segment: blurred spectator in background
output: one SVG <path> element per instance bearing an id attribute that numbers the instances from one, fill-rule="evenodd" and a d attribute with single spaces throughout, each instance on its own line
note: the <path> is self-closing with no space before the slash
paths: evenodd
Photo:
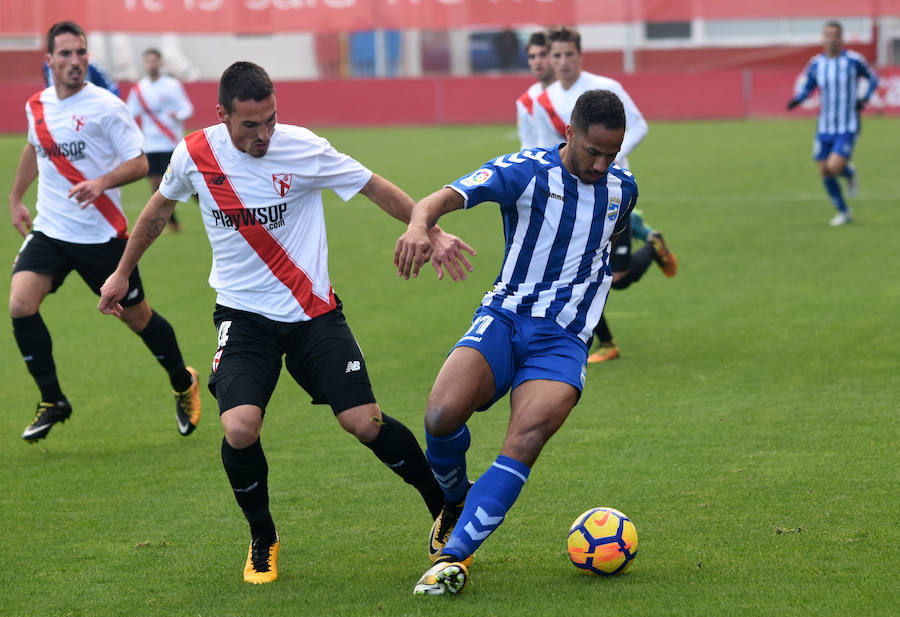
<path id="1" fill-rule="evenodd" d="M 507 71 L 516 69 L 518 65 L 519 51 L 519 40 L 514 30 L 507 29 L 498 32 L 494 35 L 493 42 L 494 47 L 500 69 Z"/>

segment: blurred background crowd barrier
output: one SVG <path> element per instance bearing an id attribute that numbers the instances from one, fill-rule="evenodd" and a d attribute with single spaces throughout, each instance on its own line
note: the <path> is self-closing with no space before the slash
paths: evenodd
<path id="1" fill-rule="evenodd" d="M 545 26 L 570 25 L 582 32 L 584 69 L 619 79 L 649 119 L 724 118 L 780 115 L 807 60 L 821 49 L 821 28 L 828 18 L 842 21 L 846 46 L 862 53 L 883 77 L 867 113 L 900 114 L 900 0 L 757 0 L 752 3 L 723 0 L 35 0 L 0 3 L 0 83 L 6 95 L 0 103 L 0 132 L 24 130 L 23 102 L 40 87 L 45 32 L 51 23 L 69 18 L 87 30 L 92 57 L 122 83 L 123 97 L 141 74 L 141 52 L 150 46 L 162 50 L 167 70 L 184 81 L 198 112 L 188 125 L 199 126 L 214 122 L 215 83 L 224 68 L 237 59 L 254 61 L 265 67 L 277 82 L 281 119 L 311 126 L 496 122 L 514 122 L 514 100 L 530 83 L 523 46 L 530 32 Z M 803 105 L 807 114 L 814 113 L 818 103 L 814 98 Z"/>

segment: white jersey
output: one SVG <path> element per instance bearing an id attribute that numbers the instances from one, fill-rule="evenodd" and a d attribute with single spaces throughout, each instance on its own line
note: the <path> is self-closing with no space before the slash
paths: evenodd
<path id="1" fill-rule="evenodd" d="M 537 99 L 544 89 L 543 85 L 539 82 L 535 82 L 531 87 L 516 100 L 517 120 L 517 128 L 522 149 L 534 148 L 538 146 L 537 139 L 537 129 L 534 117 L 534 107 L 537 103 Z"/>
<path id="2" fill-rule="evenodd" d="M 183 122 L 193 115 L 194 109 L 181 84 L 176 78 L 162 74 L 155 82 L 148 77 L 142 78 L 130 91 L 127 102 L 130 113 L 140 123 L 144 136 L 146 153 L 172 152 L 183 135 Z"/>
<path id="3" fill-rule="evenodd" d="M 26 104 L 28 127 L 27 140 L 36 148 L 38 169 L 37 214 L 33 228 L 53 238 L 78 244 L 101 244 L 114 237 L 127 238 L 127 222 L 121 207 L 121 188 L 109 189 L 89 206 L 81 210 L 76 199 L 67 197 L 70 190 L 78 182 L 95 179 L 111 171 L 121 163 L 142 154 L 142 136 L 121 99 L 105 89 L 87 83 L 81 91 L 62 100 L 58 98 L 54 86 L 33 95 Z"/>
<path id="4" fill-rule="evenodd" d="M 168 199 L 187 201 L 193 192 L 198 195 L 203 220 L 213 253 L 209 283 L 217 292 L 217 304 L 255 313 L 279 322 L 305 321 L 335 308 L 336 304 L 327 269 L 327 242 L 321 190 L 329 188 L 346 201 L 361 190 L 372 177 L 372 172 L 353 159 L 335 150 L 328 141 L 301 127 L 277 124 L 266 154 L 258 159 L 235 148 L 223 123 L 190 134 L 177 145 L 160 187 L 161 194 Z"/>
<path id="5" fill-rule="evenodd" d="M 621 99 L 625 110 L 626 120 L 626 131 L 621 150 L 615 161 L 621 166 L 627 168 L 627 157 L 648 132 L 647 124 L 638 108 L 619 82 L 609 78 L 582 71 L 578 79 L 567 91 L 558 80 L 545 89 L 545 96 L 539 97 L 534 114 L 537 131 L 537 147 L 552 148 L 565 140 L 564 129 L 570 122 L 571 114 L 578 97 L 586 91 L 598 89 L 611 91 Z M 547 108 L 548 103 L 555 114 L 551 114 Z"/>

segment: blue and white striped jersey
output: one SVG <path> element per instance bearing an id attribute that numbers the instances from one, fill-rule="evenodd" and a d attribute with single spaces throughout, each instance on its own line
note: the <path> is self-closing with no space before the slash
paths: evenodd
<path id="1" fill-rule="evenodd" d="M 504 224 L 505 252 L 502 268 L 493 288 L 484 295 L 482 305 L 540 318 L 551 319 L 587 344 L 601 315 L 611 282 L 609 262 L 611 236 L 623 232 L 638 196 L 637 186 L 632 173 L 613 164 L 602 178 L 594 184 L 585 184 L 564 169 L 557 146 L 551 149 L 536 149 L 500 156 L 447 186 L 459 192 L 465 200 L 466 209 L 487 201 L 499 203 Z"/>
<path id="2" fill-rule="evenodd" d="M 860 129 L 856 103 L 858 99 L 867 101 L 877 86 L 878 78 L 875 72 L 871 69 L 862 55 L 852 50 L 844 50 L 837 57 L 831 58 L 823 53 L 816 55 L 809 61 L 794 99 L 801 101 L 808 97 L 817 86 L 820 92 L 820 109 L 818 118 L 817 133 L 826 135 L 850 133 L 855 135 Z M 859 80 L 864 77 L 869 83 L 864 95 L 859 96 Z"/>

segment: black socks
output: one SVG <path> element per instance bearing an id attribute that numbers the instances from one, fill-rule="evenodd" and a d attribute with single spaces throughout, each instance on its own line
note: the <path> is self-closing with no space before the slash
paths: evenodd
<path id="1" fill-rule="evenodd" d="M 30 316 L 18 318 L 12 318 L 13 333 L 28 370 L 40 390 L 42 401 L 54 403 L 65 399 L 61 391 L 57 378 L 55 365 L 52 354 L 52 342 L 50 334 L 40 314 L 40 312 Z"/>
<path id="2" fill-rule="evenodd" d="M 186 369 L 173 329 L 167 320 L 153 310 L 151 318 L 145 328 L 139 335 L 158 361 L 168 374 L 173 389 L 177 392 L 183 392 L 191 387 L 192 381 L 191 375 Z"/>
<path id="3" fill-rule="evenodd" d="M 270 514 L 267 481 L 268 467 L 259 439 L 247 448 L 235 449 L 223 437 L 222 446 L 222 461 L 236 499 L 249 523 L 253 539 L 262 538 L 268 542 L 273 542 L 276 536 L 274 523 Z"/>
<path id="4" fill-rule="evenodd" d="M 423 452 L 413 433 L 403 424 L 382 412 L 382 424 L 378 434 L 372 442 L 364 444 L 372 450 L 376 457 L 407 483 L 416 488 L 422 496 L 433 518 L 437 517 L 444 505 L 444 494 L 434 477 Z"/>

